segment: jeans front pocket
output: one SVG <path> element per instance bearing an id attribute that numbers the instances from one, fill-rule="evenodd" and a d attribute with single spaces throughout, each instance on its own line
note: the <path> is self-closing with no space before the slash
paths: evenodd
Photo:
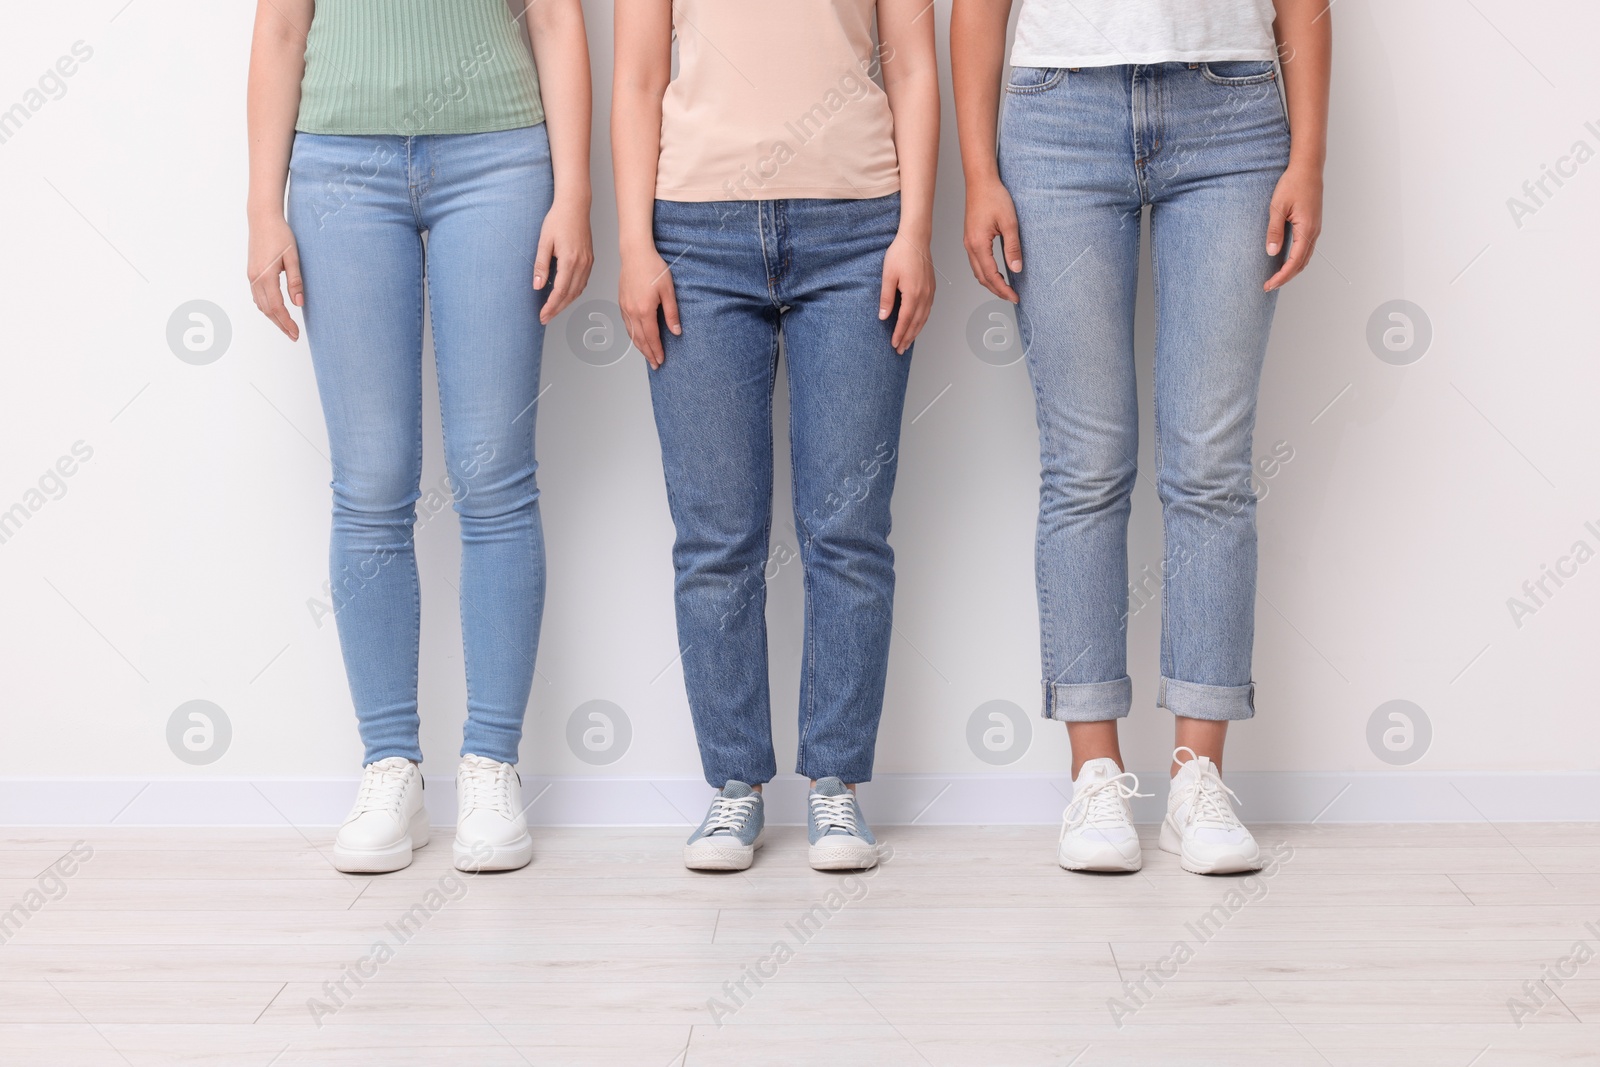
<path id="1" fill-rule="evenodd" d="M 1046 92 L 1064 81 L 1067 72 L 1066 68 L 1028 67 L 1014 67 L 1005 91 L 1012 94 L 1021 95 Z"/>
<path id="2" fill-rule="evenodd" d="M 1201 73 L 1206 80 L 1214 84 L 1226 86 L 1248 86 L 1269 83 L 1277 78 L 1276 66 L 1272 61 L 1260 60 L 1222 61 L 1199 64 Z"/>

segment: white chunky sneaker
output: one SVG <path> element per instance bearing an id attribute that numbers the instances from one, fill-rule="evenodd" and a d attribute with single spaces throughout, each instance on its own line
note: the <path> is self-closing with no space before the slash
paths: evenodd
<path id="1" fill-rule="evenodd" d="M 1182 868 L 1196 874 L 1223 874 L 1259 870 L 1263 864 L 1257 843 L 1235 814 L 1230 799 L 1238 798 L 1222 781 L 1218 769 L 1209 758 L 1197 756 L 1188 746 L 1179 746 L 1172 759 L 1181 764 L 1178 774 L 1172 778 L 1167 813 L 1160 832 L 1159 845 L 1163 851 L 1179 855 Z M 1179 760 L 1182 753 L 1187 753 L 1188 760 Z"/>
<path id="2" fill-rule="evenodd" d="M 532 860 L 533 846 L 520 800 L 520 779 L 513 765 L 470 754 L 462 757 L 457 776 L 458 821 L 453 850 L 455 868 L 465 872 L 514 870 L 525 866 Z"/>
<path id="3" fill-rule="evenodd" d="M 405 868 L 412 862 L 413 851 L 429 842 L 429 826 L 423 803 L 423 781 L 418 765 L 403 757 L 390 757 L 366 765 L 354 808 L 338 831 L 333 850 L 333 863 L 338 870 L 349 873 L 387 873 Z"/>
<path id="4" fill-rule="evenodd" d="M 1139 871 L 1142 866 L 1142 853 L 1137 833 L 1132 822 L 1129 798 L 1150 795 L 1138 793 L 1138 779 L 1131 772 L 1123 772 L 1111 758 L 1104 757 L 1085 761 L 1073 783 L 1073 796 L 1064 813 L 1058 852 L 1058 865 L 1067 870 L 1106 872 Z"/>

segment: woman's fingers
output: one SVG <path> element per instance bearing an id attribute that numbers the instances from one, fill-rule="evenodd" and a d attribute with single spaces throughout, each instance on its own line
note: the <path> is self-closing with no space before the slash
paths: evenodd
<path id="1" fill-rule="evenodd" d="M 570 305 L 586 290 L 593 264 L 593 254 L 591 249 L 586 246 L 573 252 L 569 256 L 570 261 L 566 302 L 563 307 Z"/>
<path id="2" fill-rule="evenodd" d="M 574 298 L 574 273 L 573 266 L 564 255 L 557 253 L 551 266 L 554 274 L 551 290 L 541 310 L 540 319 L 541 323 L 546 325 L 564 310 Z"/>
<path id="3" fill-rule="evenodd" d="M 554 238 L 549 232 L 552 226 L 546 225 L 541 230 L 536 253 L 532 284 L 533 289 L 542 290 L 551 275 L 551 260 L 554 253 Z"/>
<path id="4" fill-rule="evenodd" d="M 1266 251 L 1269 256 L 1276 256 L 1283 246 L 1285 235 L 1285 223 L 1289 213 L 1290 205 L 1285 201 L 1274 198 L 1270 205 L 1269 225 L 1266 237 Z"/>
<path id="5" fill-rule="evenodd" d="M 550 290 L 540 310 L 539 319 L 541 325 L 548 325 L 565 307 L 570 301 L 568 294 L 570 287 L 570 271 L 562 257 L 556 256 L 552 265 L 553 275 Z"/>
<path id="6" fill-rule="evenodd" d="M 670 273 L 664 274 L 659 284 L 660 305 L 668 328 L 676 337 L 682 333 L 679 311 L 675 295 L 675 288 Z M 657 333 L 659 348 L 659 333 Z"/>
<path id="7" fill-rule="evenodd" d="M 279 275 L 282 268 L 281 262 L 260 276 L 253 287 L 257 306 L 282 332 L 292 340 L 298 340 L 298 326 L 287 312 L 280 287 Z"/>
<path id="8" fill-rule="evenodd" d="M 927 323 L 931 313 L 933 293 L 929 290 L 916 296 L 913 301 L 914 305 L 911 321 L 906 327 L 903 341 L 902 354 L 909 349 Z"/>
<path id="9" fill-rule="evenodd" d="M 1022 256 L 1020 242 L 1019 224 L 1014 214 L 1001 219 L 998 229 L 1002 242 L 1003 259 L 1010 271 L 1019 273 L 1022 269 Z"/>
<path id="10" fill-rule="evenodd" d="M 655 308 L 648 314 L 630 311 L 623 311 L 624 325 L 632 343 L 641 353 L 651 367 L 659 367 L 662 363 L 658 333 L 655 323 Z"/>
<path id="11" fill-rule="evenodd" d="M 304 287 L 296 245 L 291 244 L 285 251 L 283 263 L 288 285 L 289 299 L 297 307 L 304 307 Z"/>
<path id="12" fill-rule="evenodd" d="M 252 262 L 248 268 L 248 278 L 253 300 L 259 310 L 267 317 L 291 340 L 298 340 L 299 327 L 286 308 L 282 289 L 283 277 L 287 276 L 290 299 L 296 306 L 304 306 L 304 291 L 297 249 L 291 237 L 271 258 L 259 264 Z M 251 259 L 255 260 L 256 251 L 253 246 Z"/>
<path id="13" fill-rule="evenodd" d="M 995 237 L 1002 238 L 1003 252 L 1011 261 L 1020 264 L 1020 248 L 1014 227 L 1009 238 L 1003 235 L 1001 227 L 991 223 L 978 232 L 969 236 L 966 243 L 970 267 L 976 279 L 993 294 L 1012 303 L 1017 303 L 1019 298 L 998 266 L 994 249 Z"/>
<path id="14" fill-rule="evenodd" d="M 1278 289 L 1302 272 L 1309 262 L 1313 254 L 1318 234 L 1306 224 L 1297 223 L 1290 217 L 1290 244 L 1289 253 L 1282 267 L 1265 284 L 1264 289 L 1269 292 Z"/>
<path id="15" fill-rule="evenodd" d="M 636 306 L 623 312 L 625 325 L 631 341 L 653 368 L 658 368 L 664 363 L 664 348 L 662 344 L 659 326 L 663 305 L 657 301 L 648 306 Z"/>
<path id="16" fill-rule="evenodd" d="M 576 247 L 571 249 L 554 248 L 549 268 L 553 273 L 553 284 L 540 314 L 540 322 L 546 325 L 570 306 L 586 288 L 593 261 L 592 252 L 586 247 Z"/>
<path id="17" fill-rule="evenodd" d="M 899 309 L 894 332 L 891 338 L 891 345 L 897 353 L 904 354 L 920 334 L 930 315 L 935 290 L 930 283 L 918 281 L 905 283 L 899 289 Z"/>
<path id="18" fill-rule="evenodd" d="M 914 289 L 910 290 L 902 286 L 899 290 L 899 312 L 896 318 L 895 328 L 891 337 L 891 345 L 897 353 L 903 354 L 915 336 L 919 302 Z"/>
<path id="19" fill-rule="evenodd" d="M 891 267 L 886 266 L 881 279 L 878 315 L 880 321 L 887 320 L 893 311 L 897 292 L 899 287 L 899 279 L 895 270 Z M 895 334 L 898 338 L 898 328 Z"/>

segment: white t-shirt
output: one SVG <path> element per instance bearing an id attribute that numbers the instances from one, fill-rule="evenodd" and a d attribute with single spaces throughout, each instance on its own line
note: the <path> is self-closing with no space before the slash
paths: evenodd
<path id="1" fill-rule="evenodd" d="M 1012 65 L 1038 67 L 1088 67 L 1133 64 L 1276 59 L 1276 50 L 1272 24 L 1275 18 L 1274 0 L 1025 0 L 1018 18 L 1011 58 Z"/>

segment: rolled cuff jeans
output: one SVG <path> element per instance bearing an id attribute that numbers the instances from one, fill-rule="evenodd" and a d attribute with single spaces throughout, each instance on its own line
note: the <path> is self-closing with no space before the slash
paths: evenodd
<path id="1" fill-rule="evenodd" d="M 1289 136 L 1274 65 L 1260 60 L 1061 69 L 1017 67 L 1004 96 L 999 166 L 1018 213 L 1024 268 L 1015 275 L 1020 332 L 1036 400 L 1042 470 L 1036 564 L 1041 630 L 1044 716 L 1067 721 L 1099 721 L 1128 715 L 1132 699 L 1125 644 L 1130 610 L 1126 535 L 1139 446 L 1133 318 L 1143 210 L 1148 207 L 1155 302 L 1155 474 L 1163 521 L 1160 705 L 1181 716 L 1216 721 L 1253 716 L 1252 654 L 1256 571 L 1255 494 L 1252 487 L 1252 441 L 1260 376 L 1277 295 L 1262 290 L 1283 259 L 1265 252 L 1270 200 L 1288 159 Z"/>
<path id="2" fill-rule="evenodd" d="M 806 594 L 796 771 L 810 778 L 837 776 L 848 783 L 869 781 L 885 688 L 894 592 L 894 565 L 888 535 L 910 354 L 897 354 L 890 343 L 898 314 L 878 319 L 884 257 L 899 225 L 899 195 L 857 200 L 805 199 L 695 203 L 656 201 L 654 223 L 657 248 L 671 269 L 683 331 L 677 337 L 660 325 L 666 362 L 649 376 L 676 539 L 673 551 L 677 624 L 686 690 L 707 782 L 719 788 L 731 779 L 757 785 L 774 777 L 765 603 L 773 502 L 773 395 L 781 346 L 789 390 L 794 522 Z"/>

